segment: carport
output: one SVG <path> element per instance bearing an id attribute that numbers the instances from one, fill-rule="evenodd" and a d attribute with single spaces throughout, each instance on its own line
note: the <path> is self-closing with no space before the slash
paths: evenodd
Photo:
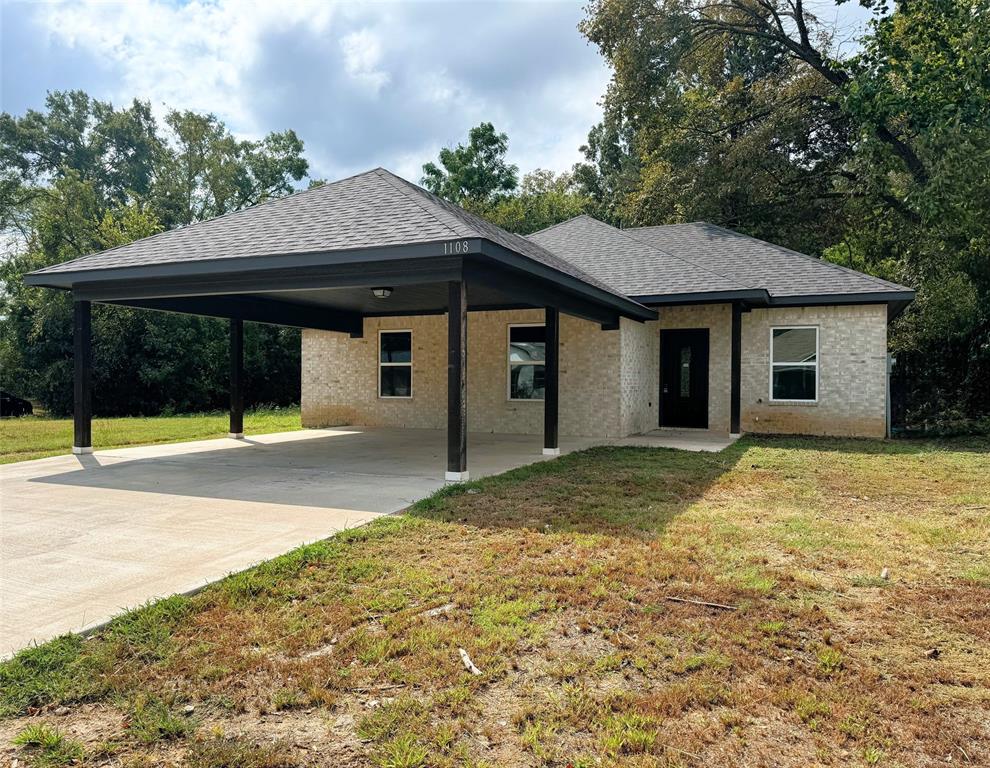
<path id="1" fill-rule="evenodd" d="M 447 314 L 447 372 L 446 481 L 461 481 L 469 478 L 467 448 L 467 327 L 470 311 L 541 308 L 545 311 L 546 353 L 543 453 L 558 454 L 559 312 L 567 313 L 615 330 L 623 317 L 641 322 L 656 319 L 656 312 L 628 298 L 527 239 L 510 234 L 380 168 L 347 179 L 30 273 L 28 284 L 72 291 L 74 304 L 74 454 L 92 453 L 91 302 L 225 318 L 230 322 L 230 435 L 243 439 L 243 322 L 260 322 L 362 335 L 365 318 L 425 314 Z"/>

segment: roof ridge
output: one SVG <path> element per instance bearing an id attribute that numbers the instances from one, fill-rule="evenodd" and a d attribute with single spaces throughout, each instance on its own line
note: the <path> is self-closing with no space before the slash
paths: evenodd
<path id="1" fill-rule="evenodd" d="M 905 286 L 832 262 L 825 259 L 807 254 L 767 241 L 724 227 L 707 222 L 696 222 L 735 235 L 759 242 L 786 253 L 821 264 L 844 273 L 865 278 L 886 288 L 892 287 L 904 290 L 911 290 Z"/>
<path id="2" fill-rule="evenodd" d="M 668 257 L 682 262 L 696 268 L 707 272 L 730 282 L 744 288 L 752 288 L 756 287 L 741 282 L 736 278 L 717 272 L 706 266 L 697 263 L 683 257 L 672 254 L 667 251 L 652 244 L 632 234 L 627 230 L 617 228 L 598 220 L 593 217 L 588 217 L 593 221 L 602 226 L 606 227 L 619 233 L 623 236 Z"/>
<path id="3" fill-rule="evenodd" d="M 556 223 L 522 236 L 529 240 L 534 235 L 548 231 L 581 218 L 587 218 L 604 223 L 587 213 L 582 213 L 571 217 L 563 221 Z"/>
<path id="4" fill-rule="evenodd" d="M 518 240 L 530 247 L 537 248 L 553 259 L 561 261 L 578 274 L 574 275 L 584 281 L 630 300 L 628 295 L 616 288 L 606 281 L 593 275 L 574 263 L 525 236 L 507 230 L 465 209 L 459 205 L 443 198 L 383 168 L 379 168 L 387 178 L 393 179 L 401 184 L 404 189 L 398 190 L 409 197 L 414 194 L 419 197 L 425 197 L 446 212 L 474 230 L 473 237 L 495 242 L 490 233 L 486 233 L 483 227 L 489 227 L 499 232 L 510 241 Z M 439 220 L 433 212 L 420 204 L 422 208 L 450 230 L 450 226 Z M 567 274 L 566 270 L 551 264 L 551 268 L 562 274 Z M 455 236 L 460 237 L 464 236 L 451 229 Z M 396 184 L 391 185 L 398 188 Z"/>
<path id="5" fill-rule="evenodd" d="M 407 198 L 441 225 L 450 231 L 454 237 L 462 237 L 448 222 L 443 220 L 421 200 L 415 199 L 413 195 L 421 199 L 423 195 L 409 187 L 415 187 L 415 190 L 422 190 L 409 182 L 397 176 L 390 171 L 382 167 L 378 167 L 369 172 L 380 177 L 400 194 Z M 393 183 L 393 180 L 401 181 L 402 185 Z"/>

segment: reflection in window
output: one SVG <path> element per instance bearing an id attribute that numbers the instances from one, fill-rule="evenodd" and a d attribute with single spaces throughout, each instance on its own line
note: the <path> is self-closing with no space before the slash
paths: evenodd
<path id="1" fill-rule="evenodd" d="M 680 361 L 680 397 L 685 398 L 690 398 L 690 379 L 691 349 L 690 345 L 681 348 Z"/>
<path id="2" fill-rule="evenodd" d="M 545 392 L 545 326 L 509 326 L 508 362 L 509 366 L 509 398 L 513 400 L 543 400 Z"/>
<path id="3" fill-rule="evenodd" d="M 412 396 L 412 358 L 411 331 L 381 331 L 379 337 L 379 397 L 408 398 Z"/>
<path id="4" fill-rule="evenodd" d="M 817 401 L 818 357 L 818 329 L 814 327 L 772 328 L 771 343 L 771 400 L 808 401 Z"/>

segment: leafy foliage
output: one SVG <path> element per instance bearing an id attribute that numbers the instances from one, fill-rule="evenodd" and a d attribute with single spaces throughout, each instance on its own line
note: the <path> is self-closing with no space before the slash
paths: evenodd
<path id="1" fill-rule="evenodd" d="M 484 122 L 469 131 L 468 143 L 441 149 L 439 156 L 440 167 L 432 161 L 424 165 L 422 183 L 430 191 L 455 203 L 466 201 L 483 202 L 489 201 L 516 189 L 518 168 L 506 162 L 508 138 L 505 133 L 497 134 L 492 123 Z"/>
<path id="2" fill-rule="evenodd" d="M 602 123 L 593 128 L 575 175 L 580 187 L 613 223 L 648 225 L 704 219 L 918 288 L 918 300 L 891 329 L 891 345 L 898 358 L 913 423 L 990 414 L 990 133 L 990 4 L 985 0 L 922 0 L 888 9 L 884 3 L 862 2 L 876 14 L 853 55 L 842 56 L 836 44 L 839 29 L 823 23 L 802 5 L 781 0 L 595 0 L 581 28 L 614 68 Z"/>
<path id="3" fill-rule="evenodd" d="M 49 93 L 44 112 L 30 110 L 22 117 L 0 114 L 0 223 L 11 235 L 0 270 L 0 360 L 5 388 L 37 399 L 53 414 L 69 413 L 72 405 L 71 297 L 23 285 L 24 273 L 113 247 L 168 229 L 239 209 L 288 192 L 307 172 L 302 143 L 292 131 L 270 134 L 259 141 L 238 141 L 215 116 L 171 110 L 160 127 L 147 103 L 137 101 L 122 110 L 74 91 Z M 97 413 L 115 415 L 217 409 L 227 405 L 227 329 L 224 321 L 100 305 L 94 308 L 94 407 Z M 298 401 L 298 330 L 248 324 L 245 337 L 248 402 L 286 404 Z"/>

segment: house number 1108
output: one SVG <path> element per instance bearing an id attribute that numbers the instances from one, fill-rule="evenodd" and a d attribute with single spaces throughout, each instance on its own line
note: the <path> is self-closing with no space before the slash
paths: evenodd
<path id="1" fill-rule="evenodd" d="M 443 244 L 443 251 L 444 255 L 450 255 L 467 253 L 469 250 L 469 241 L 465 240 L 460 241 L 448 241 Z"/>

